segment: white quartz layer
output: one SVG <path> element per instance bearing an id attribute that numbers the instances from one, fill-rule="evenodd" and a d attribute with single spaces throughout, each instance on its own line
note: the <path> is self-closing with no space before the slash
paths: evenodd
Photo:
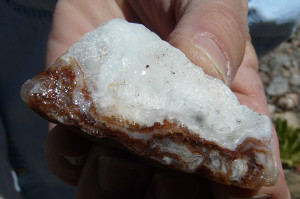
<path id="1" fill-rule="evenodd" d="M 233 150 L 247 138 L 271 140 L 271 126 L 268 117 L 254 112 L 245 106 L 239 104 L 238 100 L 228 87 L 222 82 L 205 74 L 201 68 L 190 62 L 182 52 L 159 38 L 156 34 L 139 24 L 129 23 L 123 20 L 115 19 L 86 34 L 63 55 L 62 59 L 68 61 L 71 56 L 75 58 L 83 71 L 86 84 L 91 94 L 93 102 L 96 106 L 98 113 L 105 116 L 116 116 L 120 119 L 130 121 L 145 126 L 152 126 L 156 122 L 162 123 L 164 119 L 186 127 L 193 133 L 226 149 Z M 84 104 L 83 98 L 74 94 L 78 104 Z M 88 111 L 86 105 L 82 112 Z"/>

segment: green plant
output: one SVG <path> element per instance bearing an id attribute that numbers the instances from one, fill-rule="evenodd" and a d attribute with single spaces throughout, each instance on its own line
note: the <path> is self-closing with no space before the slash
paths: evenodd
<path id="1" fill-rule="evenodd" d="M 296 128 L 292 126 L 289 126 L 287 121 L 285 120 L 278 119 L 274 121 L 274 125 L 277 132 L 279 143 L 280 152 L 281 160 L 284 166 L 293 167 L 298 166 L 300 163 L 300 128 Z"/>

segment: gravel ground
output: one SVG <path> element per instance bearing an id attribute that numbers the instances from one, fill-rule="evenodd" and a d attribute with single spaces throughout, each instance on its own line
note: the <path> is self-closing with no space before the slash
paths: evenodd
<path id="1" fill-rule="evenodd" d="M 299 105 L 300 89 L 300 24 L 297 30 L 288 41 L 284 42 L 274 50 L 260 59 L 259 61 L 260 67 L 259 74 L 264 84 L 265 91 L 267 96 L 269 110 L 273 119 L 279 118 L 286 119 L 289 125 L 300 127 L 300 109 Z M 292 199 L 300 199 L 300 173 L 290 169 L 286 169 L 285 174 L 292 197 Z"/>
<path id="2" fill-rule="evenodd" d="M 273 118 L 285 118 L 289 124 L 296 127 L 300 127 L 300 109 L 299 105 L 300 83 L 300 25 L 297 30 L 288 41 L 284 42 L 278 47 L 274 50 L 259 60 L 260 65 L 260 69 L 259 74 L 264 84 L 270 111 Z"/>

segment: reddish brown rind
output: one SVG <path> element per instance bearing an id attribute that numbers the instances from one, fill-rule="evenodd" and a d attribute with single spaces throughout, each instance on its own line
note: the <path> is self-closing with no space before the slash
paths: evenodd
<path id="1" fill-rule="evenodd" d="M 265 169 L 263 165 L 257 162 L 256 153 L 258 152 L 267 156 L 272 156 L 271 151 L 264 150 L 264 140 L 247 139 L 233 151 L 226 149 L 220 147 L 216 144 L 203 139 L 189 131 L 186 127 L 178 125 L 175 121 L 171 121 L 164 120 L 163 124 L 157 123 L 150 127 L 142 126 L 138 124 L 116 116 L 107 116 L 99 114 L 95 106 L 89 96 L 89 92 L 86 87 L 84 79 L 84 75 L 75 59 L 67 62 L 59 58 L 52 66 L 32 79 L 25 83 L 21 91 L 23 99 L 33 110 L 45 118 L 53 122 L 77 127 L 90 135 L 97 137 L 109 137 L 114 139 L 136 154 L 146 158 L 151 158 L 171 168 L 182 171 L 189 172 L 194 172 L 202 176 L 220 183 L 253 189 L 263 186 L 272 186 L 275 182 L 270 182 L 263 178 Z M 233 180 L 230 176 L 234 172 L 231 163 L 238 159 L 243 159 L 247 160 L 247 172 L 240 177 L 240 180 Z M 192 162 L 188 162 L 189 158 L 166 150 L 169 146 L 164 146 L 165 143 L 174 143 L 176 147 L 183 147 L 189 151 L 192 157 L 191 161 L 199 160 L 194 169 L 190 169 L 190 164 L 195 164 Z M 210 166 L 213 162 L 209 154 L 217 153 L 224 163 L 222 169 L 227 172 L 213 171 Z M 73 100 L 74 92 L 80 92 L 85 100 L 89 103 L 89 109 L 84 112 Z M 137 133 L 146 136 L 148 139 L 135 138 L 129 134 Z M 35 85 L 39 85 L 39 89 L 35 89 Z M 161 149 L 162 145 L 165 149 Z M 197 159 L 198 156 L 201 160 Z"/>

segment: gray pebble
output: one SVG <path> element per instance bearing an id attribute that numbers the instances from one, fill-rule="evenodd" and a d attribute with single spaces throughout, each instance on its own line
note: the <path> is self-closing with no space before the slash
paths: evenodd
<path id="1" fill-rule="evenodd" d="M 268 109 L 270 113 L 271 114 L 275 113 L 276 107 L 276 106 L 272 104 L 268 104 Z"/>
<path id="2" fill-rule="evenodd" d="M 270 83 L 266 90 L 267 94 L 274 96 L 282 95 L 283 94 L 287 92 L 288 92 L 289 87 L 288 82 L 288 80 L 283 78 L 279 76 L 280 77 L 275 77 Z"/>
<path id="3" fill-rule="evenodd" d="M 277 105 L 282 108 L 285 109 L 291 109 L 296 108 L 299 104 L 299 98 L 297 94 L 295 93 L 291 93 L 287 94 L 279 98 Z"/>
<path id="4" fill-rule="evenodd" d="M 293 73 L 291 78 L 290 79 L 290 83 L 295 86 L 300 86 L 300 74 L 298 73 Z"/>
<path id="5" fill-rule="evenodd" d="M 291 65 L 290 59 L 289 56 L 286 55 L 286 54 L 282 54 L 277 57 L 278 63 L 280 63 L 285 66 L 290 67 Z"/>

